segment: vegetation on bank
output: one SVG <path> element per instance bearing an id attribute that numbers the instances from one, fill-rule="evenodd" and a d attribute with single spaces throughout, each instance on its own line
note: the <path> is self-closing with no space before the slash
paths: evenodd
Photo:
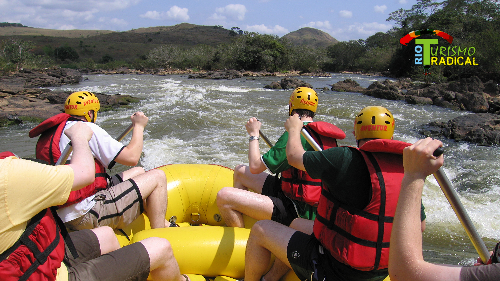
<path id="1" fill-rule="evenodd" d="M 40 68 L 54 66 L 93 70 L 98 69 L 110 70 L 125 67 L 141 70 L 164 68 L 204 70 L 234 69 L 239 70 L 282 72 L 294 71 L 309 72 L 324 71 L 337 72 L 344 71 L 379 72 L 391 77 L 409 77 L 415 79 L 440 82 L 478 75 L 483 80 L 500 80 L 500 2 L 487 0 L 448 0 L 440 2 L 429 0 L 418 0 L 416 5 L 407 11 L 402 9 L 392 12 L 387 20 L 396 23 L 395 27 L 387 32 L 379 32 L 364 40 L 354 40 L 332 44 L 326 47 L 295 44 L 286 38 L 243 31 L 236 27 L 224 33 L 221 27 L 214 27 L 213 34 L 222 34 L 231 40 L 214 41 L 211 37 L 212 44 L 181 44 L 177 42 L 140 48 L 155 41 L 146 35 L 144 44 L 135 47 L 136 53 L 120 59 L 114 59 L 124 51 L 111 48 L 96 58 L 95 51 L 96 46 L 89 45 L 82 39 L 77 46 L 70 46 L 69 43 L 54 47 L 50 45 L 36 45 L 31 41 L 13 37 L 0 41 L 0 72 L 14 71 L 21 68 Z M 399 43 L 400 38 L 413 31 L 426 29 L 443 31 L 454 37 L 453 45 L 463 49 L 474 50 L 472 55 L 476 65 L 450 64 L 433 65 L 428 71 L 424 71 L 423 66 L 414 66 L 415 52 L 415 39 L 405 46 Z M 451 56 L 446 51 L 450 45 L 446 40 L 439 38 L 440 55 Z M 418 38 L 437 38 L 433 35 L 423 35 Z M 119 37 L 113 41 L 125 39 Z M 114 36 L 125 36 L 123 33 Z M 446 48 L 443 54 L 441 48 Z"/>

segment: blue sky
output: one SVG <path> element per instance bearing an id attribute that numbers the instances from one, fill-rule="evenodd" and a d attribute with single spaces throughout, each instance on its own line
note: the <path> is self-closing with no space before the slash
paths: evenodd
<path id="1" fill-rule="evenodd" d="M 313 27 L 328 33 L 339 41 L 358 39 L 365 39 L 376 32 L 389 30 L 394 23 L 385 21 L 390 13 L 400 8 L 409 9 L 417 0 L 389 0 L 385 1 L 369 0 L 330 1 L 322 0 L 253 0 L 249 1 L 223 0 L 185 0 L 181 1 L 155 0 L 0 0 L 0 22 L 20 23 L 31 27 L 53 29 L 83 29 L 125 31 L 143 27 L 170 26 L 185 22 L 200 25 L 220 25 L 228 29 L 238 26 L 241 30 L 281 36 L 304 27 Z"/>

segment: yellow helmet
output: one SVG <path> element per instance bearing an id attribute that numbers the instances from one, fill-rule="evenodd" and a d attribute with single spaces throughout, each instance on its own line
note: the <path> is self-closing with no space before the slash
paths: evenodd
<path id="1" fill-rule="evenodd" d="M 95 122 L 97 116 L 97 112 L 98 112 L 100 108 L 100 104 L 98 99 L 93 93 L 86 91 L 78 91 L 80 92 L 75 92 L 70 95 L 66 100 L 65 105 L 65 113 L 72 115 L 79 116 L 84 116 L 88 122 Z M 90 109 L 94 111 L 94 117 L 92 121 L 89 113 Z"/>
<path id="2" fill-rule="evenodd" d="M 363 109 L 356 115 L 354 125 L 355 134 L 356 140 L 364 139 L 368 138 L 385 139 L 392 139 L 394 131 L 395 121 L 390 111 L 383 107 L 379 106 L 368 106 Z"/>
<path id="3" fill-rule="evenodd" d="M 315 113 L 317 108 L 318 102 L 318 96 L 316 92 L 312 89 L 307 87 L 297 87 L 293 92 L 290 97 L 289 104 L 289 116 L 294 109 L 304 109 L 309 110 Z"/>

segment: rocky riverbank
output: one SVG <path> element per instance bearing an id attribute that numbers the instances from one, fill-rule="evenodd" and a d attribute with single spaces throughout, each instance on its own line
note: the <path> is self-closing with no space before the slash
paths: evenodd
<path id="1" fill-rule="evenodd" d="M 395 81 L 388 80 L 372 83 L 368 88 L 363 88 L 355 81 L 348 79 L 332 85 L 331 91 L 346 92 L 357 92 L 378 98 L 393 100 L 403 100 L 410 104 L 421 105 L 434 105 L 457 110 L 472 112 L 472 114 L 461 116 L 446 122 L 433 122 L 417 128 L 421 134 L 437 138 L 444 137 L 458 141 L 465 141 L 482 145 L 500 145 L 500 85 L 495 81 L 482 82 L 477 76 L 447 83 L 433 84 L 414 83 L 409 79 L 403 79 Z"/>
<path id="2" fill-rule="evenodd" d="M 70 69 L 44 69 L 46 70 L 36 71 L 25 70 L 9 75 L 0 77 L 0 126 L 22 123 L 24 121 L 30 121 L 39 122 L 63 111 L 63 105 L 67 97 L 72 92 L 58 91 L 52 91 L 40 87 L 55 87 L 70 84 L 77 84 L 82 81 L 83 77 L 79 71 Z M 129 106 L 133 102 L 138 102 L 138 99 L 127 95 L 108 95 L 99 93 L 95 93 L 99 98 L 101 105 L 101 110 L 104 111 L 120 107 Z"/>

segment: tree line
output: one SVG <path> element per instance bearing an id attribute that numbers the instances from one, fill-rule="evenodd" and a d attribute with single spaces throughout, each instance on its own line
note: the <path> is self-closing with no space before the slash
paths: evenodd
<path id="1" fill-rule="evenodd" d="M 276 36 L 243 31 L 236 27 L 231 29 L 234 38 L 231 42 L 216 46 L 198 45 L 189 47 L 173 45 L 163 45 L 130 61 L 115 61 L 112 54 L 106 54 L 98 61 L 87 59 L 80 59 L 77 51 L 65 45 L 54 49 L 46 48 L 41 56 L 29 51 L 35 47 L 26 42 L 12 39 L 0 42 L 0 72 L 25 67 L 46 67 L 50 64 L 76 68 L 105 69 L 128 67 L 142 70 L 162 68 L 209 70 L 231 69 L 255 71 L 284 72 L 292 71 L 309 72 L 325 71 L 330 72 L 353 71 L 382 74 L 393 77 L 408 77 L 436 82 L 476 75 L 485 80 L 490 79 L 500 80 L 500 5 L 497 1 L 485 0 L 449 0 L 440 2 L 431 0 L 420 0 L 408 10 L 400 9 L 391 13 L 387 21 L 395 23 L 394 27 L 386 32 L 379 32 L 363 40 L 353 40 L 336 43 L 325 48 L 313 48 L 309 46 L 297 46 L 283 38 Z M 415 39 L 406 46 L 399 43 L 400 38 L 413 31 L 440 30 L 454 37 L 453 46 L 474 49 L 474 62 L 478 65 L 448 64 L 432 65 L 429 70 L 425 70 L 420 66 L 413 63 L 415 56 Z M 441 46 L 449 46 L 447 40 L 439 38 L 439 43 L 434 52 Z M 419 38 L 438 38 L 434 35 L 422 34 Z"/>

